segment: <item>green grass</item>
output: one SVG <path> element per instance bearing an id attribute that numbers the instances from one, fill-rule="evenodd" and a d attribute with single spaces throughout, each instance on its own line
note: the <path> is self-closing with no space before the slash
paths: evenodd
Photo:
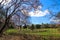
<path id="1" fill-rule="evenodd" d="M 41 29 L 34 29 L 33 31 L 29 29 L 20 29 L 22 30 L 14 29 L 9 29 L 3 33 L 7 34 L 27 34 L 34 35 L 38 35 L 49 36 L 53 36 L 60 37 L 60 31 L 58 31 L 58 28 L 45 28 Z"/>

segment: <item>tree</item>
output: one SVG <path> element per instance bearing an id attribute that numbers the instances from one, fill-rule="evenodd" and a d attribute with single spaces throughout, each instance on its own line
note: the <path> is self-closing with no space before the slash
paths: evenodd
<path id="1" fill-rule="evenodd" d="M 32 24 L 30 28 L 32 30 L 34 30 L 35 26 L 34 28 L 34 24 Z"/>
<path id="2" fill-rule="evenodd" d="M 59 12 L 57 13 L 56 14 L 52 19 L 51 22 L 54 24 L 60 24 L 60 12 Z"/>
<path id="3" fill-rule="evenodd" d="M 40 24 L 36 24 L 36 28 L 39 29 L 41 28 L 41 25 Z"/>
<path id="4" fill-rule="evenodd" d="M 24 16 L 26 20 L 26 17 L 27 17 L 28 13 L 32 8 L 34 8 L 34 10 L 37 9 L 38 6 L 40 5 L 39 0 L 2 0 L 2 1 L 0 1 L 0 9 L 4 9 L 2 11 L 4 11 L 4 13 L 3 14 L 5 14 L 5 23 L 2 28 L 1 28 L 0 33 L 3 33 L 3 31 L 5 28 L 9 26 L 9 22 L 12 16 L 15 14 L 19 11 L 21 13 L 24 14 L 25 16 Z M 26 6 L 28 6 L 27 8 Z M 2 14 L 1 12 L 0 14 Z M 25 5 L 27 5 L 25 6 Z M 28 8 L 28 7 L 30 7 Z M 24 22 L 25 22 L 25 21 Z"/>
<path id="5" fill-rule="evenodd" d="M 57 19 L 58 24 L 60 24 L 60 13 L 59 11 L 55 17 L 56 19 L 57 17 L 56 21 Z"/>

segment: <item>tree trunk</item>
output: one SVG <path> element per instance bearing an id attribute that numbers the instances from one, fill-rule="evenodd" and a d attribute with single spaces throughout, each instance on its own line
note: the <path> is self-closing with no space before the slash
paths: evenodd
<path id="1" fill-rule="evenodd" d="M 10 19 L 6 18 L 5 23 L 1 29 L 0 30 L 0 35 L 4 33 L 3 32 L 7 29 L 9 25 L 8 26 L 9 22 L 9 20 Z"/>

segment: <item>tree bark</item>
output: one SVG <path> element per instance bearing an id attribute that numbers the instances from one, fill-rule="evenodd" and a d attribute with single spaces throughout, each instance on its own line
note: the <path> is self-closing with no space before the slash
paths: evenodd
<path id="1" fill-rule="evenodd" d="M 0 35 L 2 35 L 4 31 L 8 28 L 9 24 L 9 20 L 10 19 L 6 18 L 5 23 L 1 29 L 0 30 Z"/>

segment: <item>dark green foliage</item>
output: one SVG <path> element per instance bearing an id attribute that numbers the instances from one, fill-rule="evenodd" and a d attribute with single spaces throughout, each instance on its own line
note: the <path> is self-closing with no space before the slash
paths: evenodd
<path id="1" fill-rule="evenodd" d="M 34 28 L 34 24 L 32 24 L 30 28 L 32 31 Z"/>
<path id="2" fill-rule="evenodd" d="M 23 27 L 23 28 L 27 28 L 26 23 Z"/>
<path id="3" fill-rule="evenodd" d="M 12 25 L 10 25 L 9 29 L 14 29 L 14 26 Z"/>
<path id="4" fill-rule="evenodd" d="M 41 28 L 41 25 L 37 24 L 36 27 L 37 29 Z"/>

